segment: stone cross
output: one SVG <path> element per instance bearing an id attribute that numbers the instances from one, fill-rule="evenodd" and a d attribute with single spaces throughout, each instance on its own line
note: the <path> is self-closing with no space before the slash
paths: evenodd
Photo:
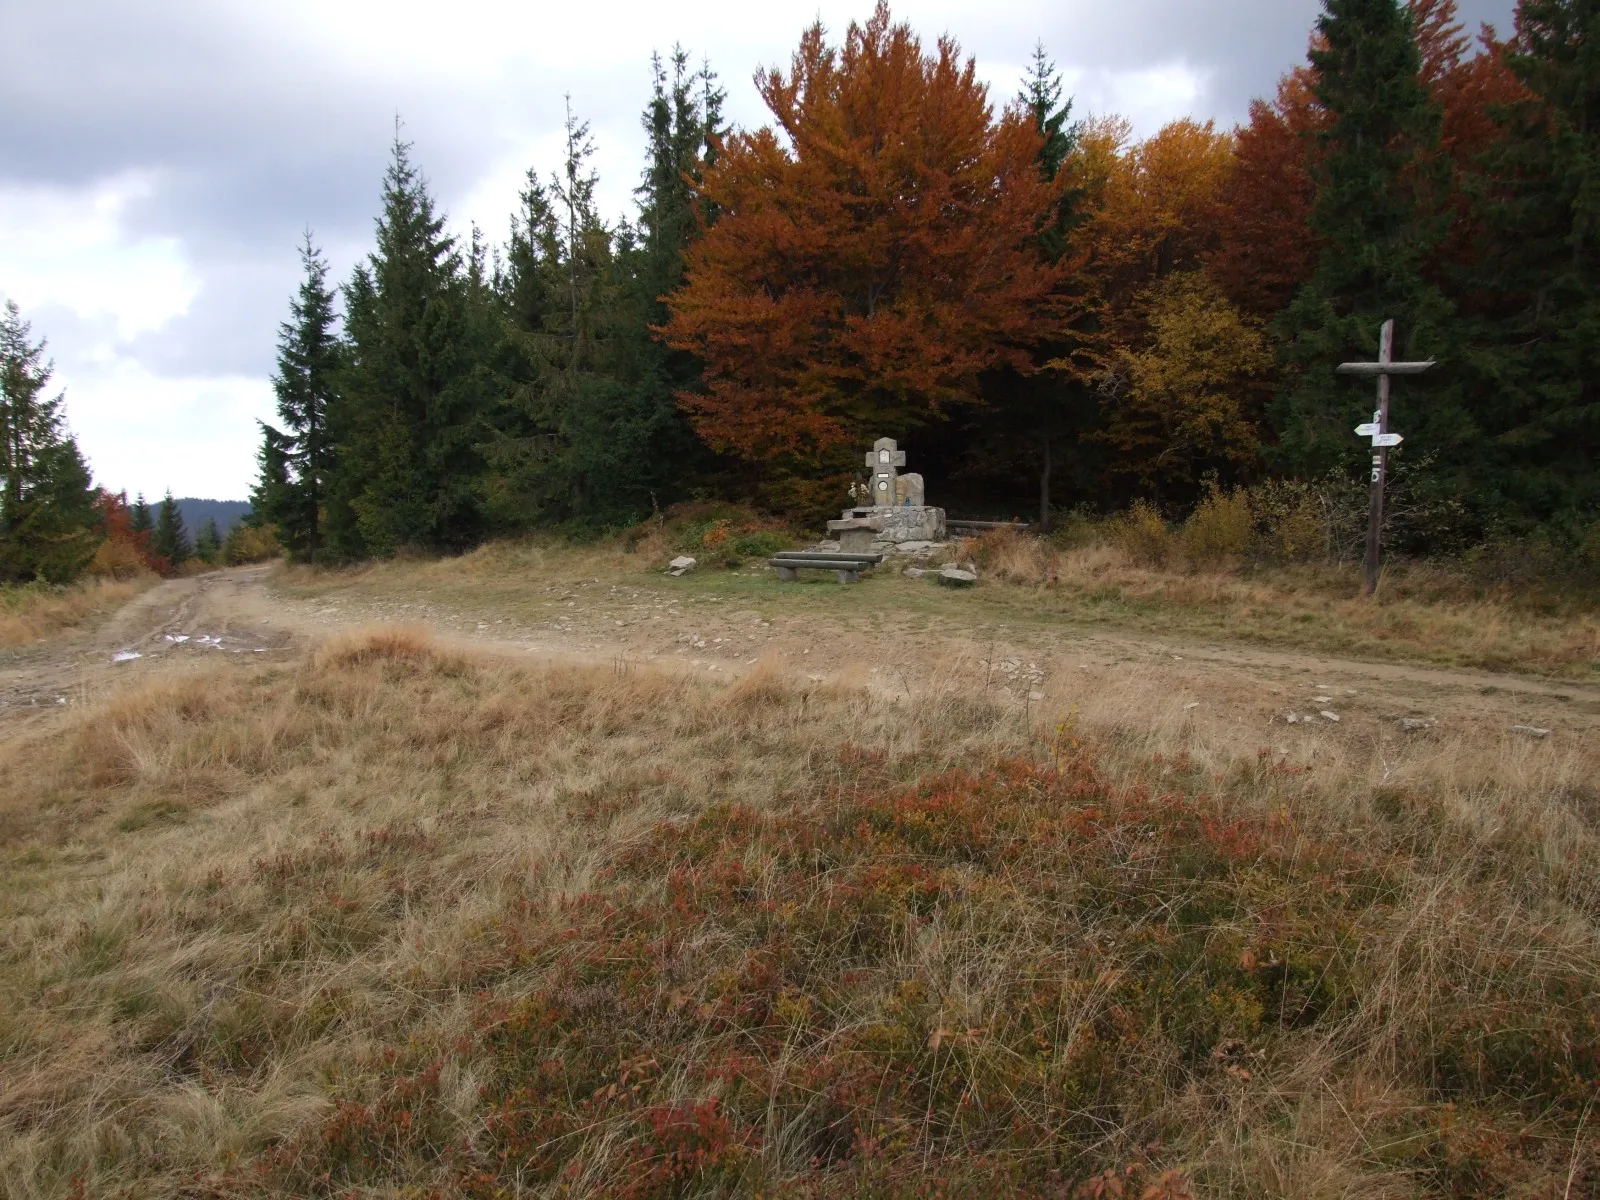
<path id="1" fill-rule="evenodd" d="M 866 463 L 872 473 L 870 484 L 873 505 L 894 507 L 897 502 L 897 468 L 904 466 L 907 460 L 905 452 L 898 450 L 895 439 L 883 438 L 875 442 L 873 450 L 866 455 Z"/>

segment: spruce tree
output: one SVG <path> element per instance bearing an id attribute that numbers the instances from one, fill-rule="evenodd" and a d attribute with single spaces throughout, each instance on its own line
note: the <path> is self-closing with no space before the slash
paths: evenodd
<path id="1" fill-rule="evenodd" d="M 300 252 L 304 277 L 291 306 L 291 320 L 280 325 L 277 371 L 272 380 L 283 430 L 263 426 L 263 473 L 254 506 L 262 519 L 276 527 L 279 539 L 294 560 L 316 561 L 323 544 L 322 513 L 332 456 L 328 428 L 328 410 L 335 402 L 342 355 L 336 325 L 333 291 L 327 282 L 327 266 L 307 231 Z"/>
<path id="2" fill-rule="evenodd" d="M 44 360 L 45 343 L 31 341 L 31 328 L 14 302 L 7 302 L 0 320 L 0 581 L 31 581 L 66 582 L 77 576 L 93 555 L 97 542 L 98 510 L 88 468 L 65 424 L 62 394 L 49 399 L 43 395 L 52 374 L 52 365 Z"/>
<path id="3" fill-rule="evenodd" d="M 169 490 L 158 508 L 150 547 L 154 554 L 165 561 L 174 570 L 182 566 L 193 554 L 193 548 L 180 509 Z"/>
<path id="4" fill-rule="evenodd" d="M 150 507 L 141 492 L 137 494 L 131 509 L 130 529 L 141 550 L 147 548 L 149 537 L 153 532 L 155 521 Z"/>
<path id="5" fill-rule="evenodd" d="M 1458 282 L 1474 309 L 1468 336 L 1474 349 L 1473 417 L 1481 433 L 1473 466 L 1474 494 L 1489 524 L 1514 531 L 1551 521 L 1573 534 L 1600 514 L 1600 352 L 1600 162 L 1600 0 L 1522 0 L 1515 36 L 1506 49 L 1506 63 L 1528 91 L 1527 98 L 1495 113 L 1503 136 L 1484 158 L 1473 188 L 1488 236 Z"/>
<path id="6" fill-rule="evenodd" d="M 680 49 L 670 84 L 659 60 L 655 64 L 655 94 L 644 117 L 652 154 L 641 188 L 639 221 L 611 232 L 597 213 L 588 126 L 568 113 L 565 161 L 546 185 L 531 170 L 497 287 L 507 322 L 507 373 L 512 381 L 492 456 L 496 467 L 496 492 L 507 519 L 616 523 L 639 518 L 655 503 L 669 502 L 706 457 L 678 411 L 675 394 L 699 375 L 692 358 L 664 347 L 652 329 L 667 316 L 659 299 L 682 279 L 684 250 L 700 227 L 693 184 L 720 138 L 721 94 L 708 67 L 693 73 Z"/>
<path id="7" fill-rule="evenodd" d="M 1440 114 L 1420 79 L 1421 62 L 1409 9 L 1398 0 L 1326 0 L 1311 58 L 1316 96 L 1331 116 L 1327 127 L 1316 135 L 1322 144 L 1311 225 L 1325 246 L 1316 273 L 1279 320 L 1293 383 L 1275 405 L 1281 466 L 1316 475 L 1342 464 L 1354 470 L 1369 452 L 1351 431 L 1372 409 L 1371 384 L 1339 379 L 1333 370 L 1341 361 L 1375 358 L 1380 325 L 1394 318 L 1398 358 L 1443 357 L 1451 311 L 1441 291 L 1424 276 L 1424 265 L 1445 229 L 1434 213 Z M 1440 387 L 1430 387 L 1426 401 L 1419 386 L 1408 383 L 1396 423 L 1404 426 L 1412 449 L 1453 450 L 1467 435 L 1460 408 Z"/>
<path id="8" fill-rule="evenodd" d="M 195 557 L 209 566 L 217 563 L 222 548 L 222 537 L 214 518 L 209 517 L 195 536 Z"/>
<path id="9" fill-rule="evenodd" d="M 482 501 L 487 409 L 499 385 L 484 368 L 493 346 L 475 317 L 488 309 L 485 272 L 468 269 L 404 143 L 396 136 L 385 181 L 383 211 L 377 222 L 377 246 L 345 290 L 349 362 L 326 416 L 335 441 L 335 484 L 330 490 L 329 537 L 339 555 L 387 554 L 408 545 L 432 549 L 463 549 L 486 531 Z"/>

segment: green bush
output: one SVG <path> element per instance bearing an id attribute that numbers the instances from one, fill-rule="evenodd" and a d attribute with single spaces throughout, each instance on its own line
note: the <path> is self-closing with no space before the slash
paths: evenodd
<path id="1" fill-rule="evenodd" d="M 750 558 L 763 558 L 792 547 L 796 539 L 785 533 L 773 530 L 756 530 L 733 537 L 729 544 L 734 555 Z"/>

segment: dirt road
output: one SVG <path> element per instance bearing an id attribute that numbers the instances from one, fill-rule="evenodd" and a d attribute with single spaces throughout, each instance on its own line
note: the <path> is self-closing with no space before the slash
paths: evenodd
<path id="1" fill-rule="evenodd" d="M 1486 735 L 1557 739 L 1593 752 L 1600 719 L 1600 688 L 1497 674 L 1300 654 L 1239 644 L 1196 644 L 1066 626 L 1021 629 L 899 619 L 892 611 L 842 623 L 818 611 L 760 613 L 725 598 L 683 595 L 669 588 L 593 581 L 550 585 L 536 619 L 429 597 L 352 593 L 297 597 L 275 587 L 273 567 L 248 567 L 163 583 L 130 603 L 103 624 L 0 656 L 0 740 L 43 727 L 74 707 L 157 673 L 220 660 L 243 665 L 286 660 L 331 633 L 381 623 L 419 625 L 486 650 L 533 660 L 652 663 L 721 678 L 736 676 L 763 659 L 811 680 L 844 675 L 889 694 L 911 696 L 936 674 L 1020 705 L 1118 693 L 1161 713 L 1230 726 L 1265 743 L 1292 737 L 1361 737 L 1376 731 L 1482 730 Z"/>

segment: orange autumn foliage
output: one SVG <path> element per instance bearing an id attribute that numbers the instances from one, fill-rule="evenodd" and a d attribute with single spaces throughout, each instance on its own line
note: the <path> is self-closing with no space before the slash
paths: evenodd
<path id="1" fill-rule="evenodd" d="M 1308 226 L 1317 187 L 1313 173 L 1314 134 L 1326 125 L 1326 113 L 1315 98 L 1311 70 L 1302 66 L 1282 77 L 1273 101 L 1258 99 L 1251 103 L 1249 123 L 1237 130 L 1236 167 L 1224 185 L 1217 209 L 1217 245 L 1207 262 L 1208 271 L 1236 306 L 1252 315 L 1265 318 L 1283 309 L 1313 272 L 1322 246 Z"/>
<path id="2" fill-rule="evenodd" d="M 1216 131 L 1213 124 L 1183 119 L 1169 123 L 1149 139 L 1123 149 L 1109 162 L 1099 208 L 1082 234 L 1090 250 L 1090 272 L 1100 280 L 1102 295 L 1113 313 L 1130 314 L 1134 295 L 1170 272 L 1197 267 L 1204 251 L 1213 244 L 1222 196 L 1235 164 L 1234 134 Z M 1126 126 L 1102 125 L 1101 139 L 1122 129 Z M 1128 323 L 1126 316 L 1112 323 Z"/>
<path id="3" fill-rule="evenodd" d="M 702 361 L 704 387 L 679 397 L 696 430 L 714 449 L 750 461 L 807 468 L 848 465 L 855 444 L 886 433 L 901 434 L 952 407 L 977 401 L 979 374 L 1004 363 L 1027 369 L 1024 346 L 1050 315 L 1049 297 L 1059 269 L 1044 263 L 1029 242 L 1055 203 L 1059 185 L 1041 179 L 1035 159 L 1042 143 L 1029 115 L 1010 108 L 996 118 L 970 59 L 947 37 L 932 52 L 881 3 L 865 25 L 851 24 L 841 48 L 828 46 L 820 23 L 806 31 L 788 69 L 761 72 L 756 83 L 777 125 L 731 136 L 700 192 L 718 218 L 688 255 L 686 284 L 671 296 L 664 338 Z"/>

